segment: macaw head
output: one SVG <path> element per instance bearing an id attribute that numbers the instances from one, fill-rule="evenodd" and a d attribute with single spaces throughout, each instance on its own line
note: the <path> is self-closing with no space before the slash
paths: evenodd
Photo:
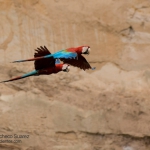
<path id="1" fill-rule="evenodd" d="M 81 47 L 82 49 L 82 54 L 90 54 L 90 46 L 83 46 Z"/>
<path id="2" fill-rule="evenodd" d="M 62 69 L 62 71 L 67 72 L 71 71 L 70 70 L 70 66 L 67 64 L 63 64 Z"/>

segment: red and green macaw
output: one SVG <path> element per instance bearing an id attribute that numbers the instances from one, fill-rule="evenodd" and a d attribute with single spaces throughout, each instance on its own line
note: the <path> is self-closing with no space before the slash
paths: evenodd
<path id="1" fill-rule="evenodd" d="M 54 59 L 53 57 L 49 57 L 51 58 L 43 59 L 35 60 L 34 64 L 35 70 L 26 74 L 25 74 L 21 76 L 16 77 L 8 80 L 2 81 L 0 83 L 5 82 L 7 82 L 17 80 L 31 76 L 45 75 L 49 75 L 55 73 L 55 74 L 61 71 L 68 72 L 69 72 L 69 65 L 64 63 L 60 63 L 60 60 L 58 59 Z M 34 58 L 41 57 L 46 56 L 44 55 L 49 55 L 51 54 L 46 47 L 40 47 L 42 48 L 37 48 L 35 55 L 34 53 Z"/>
<path id="2" fill-rule="evenodd" d="M 65 63 L 69 64 L 73 66 L 78 67 L 81 69 L 86 70 L 86 69 L 90 69 L 94 70 L 96 68 L 92 68 L 85 58 L 81 55 L 84 54 L 89 54 L 90 52 L 90 47 L 88 46 L 81 46 L 79 47 L 74 48 L 70 48 L 63 50 L 61 50 L 57 52 L 52 54 L 50 53 L 46 55 L 42 56 L 35 57 L 30 59 L 20 60 L 15 61 L 12 63 L 19 62 L 32 61 L 37 60 L 41 60 L 42 63 L 43 59 L 45 63 L 46 61 L 48 65 L 49 63 L 49 59 L 51 58 L 55 59 L 59 59 Z M 43 51 L 48 50 L 45 46 L 40 48 L 44 49 L 43 50 Z"/>

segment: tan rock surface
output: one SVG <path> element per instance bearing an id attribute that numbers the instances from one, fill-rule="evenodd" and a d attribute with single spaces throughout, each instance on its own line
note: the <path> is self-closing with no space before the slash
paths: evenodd
<path id="1" fill-rule="evenodd" d="M 33 57 L 34 49 L 42 45 L 46 45 L 52 52 L 69 47 L 83 45 L 90 45 L 92 50 L 90 55 L 86 57 L 92 66 L 98 67 L 95 71 L 82 71 L 76 68 L 72 67 L 69 73 L 60 73 L 55 75 L 47 76 L 32 77 L 0 85 L 0 141 L 7 138 L 1 138 L 1 135 L 11 135 L 17 137 L 17 135 L 29 135 L 29 138 L 9 138 L 12 140 L 22 140 L 17 143 L 0 143 L 0 150 L 100 150 L 150 150 L 150 130 L 149 126 L 150 118 L 150 100 L 149 96 L 150 92 L 150 58 L 150 2 L 146 0 L 120 0 L 97 0 L 93 1 L 78 0 L 74 1 L 64 0 L 27 0 L 23 1 L 19 0 L 0 0 L 0 52 L 1 56 L 0 63 L 0 80 L 3 80 L 26 73 L 34 68 L 32 62 L 15 64 L 8 63 L 14 60 L 23 59 Z"/>

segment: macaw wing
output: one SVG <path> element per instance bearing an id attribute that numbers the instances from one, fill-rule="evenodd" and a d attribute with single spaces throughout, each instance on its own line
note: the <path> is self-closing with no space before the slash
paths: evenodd
<path id="1" fill-rule="evenodd" d="M 84 70 L 88 69 L 92 69 L 92 68 L 85 58 L 81 55 L 79 55 L 77 59 L 59 59 L 62 61 L 65 63 L 66 63 L 79 68 Z"/>
<path id="2" fill-rule="evenodd" d="M 75 59 L 77 57 L 77 53 L 76 52 L 72 52 L 65 50 L 61 50 L 51 55 L 56 59 L 62 59 L 60 58 L 67 59 Z M 46 58 L 50 57 L 47 55 L 48 56 L 43 56 Z"/>
<path id="3" fill-rule="evenodd" d="M 36 52 L 35 52 L 34 57 L 46 56 L 45 55 L 48 55 L 52 53 L 47 49 L 47 47 L 45 46 L 44 47 L 40 46 L 40 48 L 35 49 Z M 36 53 L 37 52 L 37 53 Z"/>
<path id="4" fill-rule="evenodd" d="M 55 64 L 55 59 L 52 57 L 45 59 L 41 59 L 35 60 L 34 65 L 36 70 L 44 69 L 45 68 L 53 67 Z M 34 58 L 43 56 L 51 54 L 50 51 L 45 47 L 47 46 L 42 47 L 41 45 L 40 48 L 35 49 L 36 52 L 34 54 Z"/>

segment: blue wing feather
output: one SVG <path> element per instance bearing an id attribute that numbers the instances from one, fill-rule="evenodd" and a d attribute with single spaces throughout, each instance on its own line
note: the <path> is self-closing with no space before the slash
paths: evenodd
<path id="1" fill-rule="evenodd" d="M 53 54 L 52 54 L 54 58 L 55 59 L 59 58 L 70 59 L 75 59 L 77 57 L 77 53 L 73 52 L 67 52 L 63 50 L 58 52 L 57 52 Z M 49 56 L 45 56 L 45 58 L 47 57 Z"/>
<path id="2" fill-rule="evenodd" d="M 60 59 L 56 59 L 55 62 L 55 64 L 60 64 L 60 62 L 61 64 Z"/>

